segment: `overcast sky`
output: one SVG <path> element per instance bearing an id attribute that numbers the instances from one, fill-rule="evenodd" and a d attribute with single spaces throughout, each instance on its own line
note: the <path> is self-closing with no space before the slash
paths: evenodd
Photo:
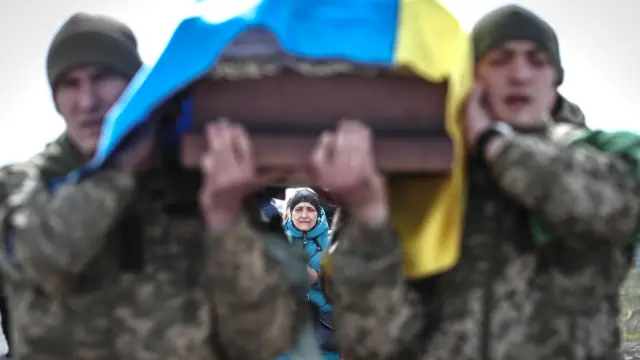
<path id="1" fill-rule="evenodd" d="M 0 71 L 2 100 L 0 110 L 0 164 L 24 160 L 38 151 L 49 141 L 63 131 L 63 121 L 55 111 L 45 76 L 45 56 L 49 42 L 57 28 L 74 12 L 81 11 L 106 14 L 121 19 L 132 27 L 138 38 L 143 59 L 148 62 L 158 56 L 190 0 L 67 0 L 50 1 L 38 0 L 4 0 L 0 6 L 5 18 L 0 24 L 0 47 L 2 51 Z M 589 0 L 526 0 L 519 3 L 540 14 L 555 28 L 560 39 L 562 58 L 566 73 L 565 82 L 561 90 L 567 97 L 582 107 L 591 126 L 610 129 L 640 129 L 638 121 L 640 72 L 640 25 L 638 19 L 640 12 L 640 2 L 628 0 L 611 0 L 600 2 Z M 478 18 L 488 11 L 509 2 L 493 0 L 442 0 L 457 16 L 468 30 Z M 245 0 L 221 0 L 239 7 Z"/>

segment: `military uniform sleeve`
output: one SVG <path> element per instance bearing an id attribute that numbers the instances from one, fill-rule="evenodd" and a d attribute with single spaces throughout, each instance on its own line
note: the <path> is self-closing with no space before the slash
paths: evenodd
<path id="1" fill-rule="evenodd" d="M 425 311 L 419 294 L 409 287 L 403 271 L 400 243 L 394 231 L 388 226 L 372 229 L 355 222 L 348 222 L 341 231 L 339 238 L 340 243 L 331 255 L 332 302 L 338 342 L 346 360 L 364 360 L 398 358 L 407 358 L 408 351 L 420 341 L 419 337 L 426 325 Z"/>
<path id="2" fill-rule="evenodd" d="M 52 194 L 38 176 L 27 177 L 22 183 L 19 189 L 8 197 L 0 212 L 0 221 L 2 225 L 0 235 L 4 248 L 0 253 L 0 268 L 9 281 L 23 281 L 34 282 L 47 292 L 56 292 L 64 289 L 65 281 L 82 270 L 85 265 L 102 247 L 106 233 L 127 203 L 134 185 L 133 179 L 128 175 L 112 170 L 104 170 L 76 184 L 63 185 Z"/>
<path id="3" fill-rule="evenodd" d="M 635 163 L 609 153 L 605 153 L 587 145 L 564 146 L 545 138 L 534 136 L 518 135 L 505 140 L 506 144 L 491 163 L 495 177 L 504 190 L 528 208 L 536 212 L 553 227 L 554 231 L 560 236 L 575 235 L 612 241 L 619 239 L 628 240 L 637 229 L 640 215 L 640 183 Z"/>
<path id="4" fill-rule="evenodd" d="M 303 295 L 289 280 L 281 263 L 267 253 L 265 245 L 265 233 L 260 232 L 246 217 L 231 231 L 224 232 L 210 231 L 209 241 L 209 260 L 208 271 L 212 287 L 212 305 L 217 317 L 220 343 L 229 358 L 240 359 L 270 360 L 280 354 L 290 353 L 296 343 L 300 326 L 307 309 Z M 300 264 L 304 266 L 304 260 L 301 256 Z"/>

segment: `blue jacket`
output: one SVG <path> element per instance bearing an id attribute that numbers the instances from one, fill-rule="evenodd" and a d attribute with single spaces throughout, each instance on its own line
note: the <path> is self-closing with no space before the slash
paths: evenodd
<path id="1" fill-rule="evenodd" d="M 295 228 L 291 218 L 287 219 L 283 224 L 283 228 L 293 243 L 303 245 L 306 252 L 308 260 L 308 266 L 317 271 L 320 275 L 320 264 L 324 251 L 328 248 L 329 242 L 329 226 L 323 208 L 318 215 L 318 219 L 315 227 L 309 231 L 304 233 Z M 321 311 L 328 312 L 332 310 L 331 304 L 329 305 L 320 287 L 319 282 L 311 285 L 308 295 L 310 301 L 316 305 Z"/>

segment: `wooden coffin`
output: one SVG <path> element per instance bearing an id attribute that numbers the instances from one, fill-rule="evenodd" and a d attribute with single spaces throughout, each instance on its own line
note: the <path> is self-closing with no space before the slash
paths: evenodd
<path id="1" fill-rule="evenodd" d="M 375 154 L 380 170 L 389 174 L 412 174 L 443 173 L 451 170 L 453 147 L 444 130 L 445 108 L 447 84 L 433 84 L 413 76 L 386 73 L 375 76 L 346 75 L 307 77 L 292 71 L 284 71 L 277 75 L 258 79 L 236 80 L 232 81 L 209 78 L 203 78 L 192 86 L 189 91 L 192 98 L 192 130 L 182 138 L 182 161 L 188 167 L 199 167 L 201 155 L 205 148 L 205 142 L 201 132 L 203 124 L 221 118 L 227 118 L 233 122 L 242 124 L 251 137 L 258 166 L 265 168 L 293 168 L 307 165 L 313 148 L 323 130 L 333 129 L 342 118 L 359 119 L 371 127 L 375 135 Z"/>

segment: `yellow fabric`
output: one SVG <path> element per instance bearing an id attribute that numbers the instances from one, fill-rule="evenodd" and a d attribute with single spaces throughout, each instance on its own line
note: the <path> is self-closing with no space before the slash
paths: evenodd
<path id="1" fill-rule="evenodd" d="M 471 89 L 473 62 L 470 38 L 450 12 L 436 0 L 400 0 L 395 60 L 398 67 L 407 67 L 430 82 L 448 82 L 446 129 L 454 145 L 454 164 L 452 174 L 435 178 L 409 178 L 397 181 L 390 185 L 391 222 L 398 230 L 402 240 L 404 266 L 406 275 L 411 278 L 423 277 L 443 272 L 456 265 L 460 258 L 463 221 L 466 206 L 465 189 L 465 153 L 461 113 L 464 101 Z M 331 273 L 330 257 L 326 253 L 322 260 L 323 273 Z"/>
<path id="2" fill-rule="evenodd" d="M 435 179 L 407 179 L 391 185 L 390 194 L 392 223 L 399 231 L 402 241 L 405 270 L 407 277 L 424 277 L 445 271 L 456 265 L 460 258 L 463 221 L 466 206 L 465 189 L 465 153 L 461 115 L 463 103 L 471 88 L 473 63 L 471 41 L 452 14 L 437 0 L 401 0 L 395 58 L 398 65 L 408 67 L 430 82 L 448 81 L 446 129 L 454 145 L 454 167 L 450 175 Z"/>

